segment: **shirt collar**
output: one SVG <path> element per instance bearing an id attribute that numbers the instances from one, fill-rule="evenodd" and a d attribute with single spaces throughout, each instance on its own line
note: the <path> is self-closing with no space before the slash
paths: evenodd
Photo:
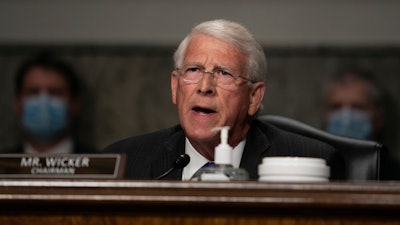
<path id="1" fill-rule="evenodd" d="M 71 138 L 67 138 L 58 143 L 57 145 L 45 152 L 40 152 L 33 148 L 29 143 L 25 143 L 24 148 L 24 153 L 33 154 L 68 154 L 73 153 L 73 142 Z"/>
<path id="2" fill-rule="evenodd" d="M 198 152 L 194 148 L 188 139 L 187 137 L 185 140 L 185 153 L 189 155 L 190 159 L 189 163 L 183 170 L 182 176 L 182 180 L 190 180 L 190 179 L 198 169 L 199 169 L 205 164 L 210 161 L 203 156 Z M 239 143 L 232 151 L 232 165 L 235 169 L 239 167 L 244 148 L 246 141 L 246 139 L 245 139 Z"/>

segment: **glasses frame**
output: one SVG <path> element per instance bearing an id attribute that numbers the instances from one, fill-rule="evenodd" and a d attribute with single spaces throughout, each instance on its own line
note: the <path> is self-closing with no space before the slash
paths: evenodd
<path id="1" fill-rule="evenodd" d="M 215 79 L 216 75 L 215 74 L 220 71 L 217 70 L 213 71 L 206 71 L 208 70 L 198 68 L 202 74 L 202 77 L 198 80 L 200 81 L 194 82 L 190 82 L 194 84 L 197 83 L 199 83 L 206 73 L 209 74 Z M 239 78 L 252 84 L 256 83 L 257 81 L 252 80 L 243 76 L 239 75 L 230 74 L 229 76 L 231 76 L 234 80 L 235 81 Z M 184 77 L 185 72 L 182 73 L 181 71 L 185 71 L 187 69 L 191 67 L 185 68 L 187 67 L 180 68 L 178 67 L 174 69 L 179 73 L 180 77 Z M 234 84 L 235 84 L 235 82 L 231 83 Z M 218 85 L 218 82 L 217 83 Z"/>

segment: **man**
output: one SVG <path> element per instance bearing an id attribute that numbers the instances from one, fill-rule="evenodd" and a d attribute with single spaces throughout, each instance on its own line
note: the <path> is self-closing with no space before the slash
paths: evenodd
<path id="1" fill-rule="evenodd" d="M 172 102 L 177 106 L 180 124 L 171 128 L 120 141 L 106 148 L 107 152 L 125 153 L 127 157 L 125 178 L 134 179 L 154 179 L 170 169 L 178 155 L 185 153 L 190 156 L 190 162 L 185 168 L 172 171 L 165 179 L 189 180 L 196 171 L 208 162 L 214 160 L 214 149 L 220 142 L 219 133 L 210 130 L 215 127 L 229 126 L 229 143 L 233 148 L 233 166 L 244 168 L 249 173 L 250 179 L 258 179 L 258 166 L 264 157 L 271 156 L 303 156 L 325 158 L 332 167 L 332 179 L 341 178 L 343 166 L 338 159 L 334 149 L 323 143 L 282 131 L 270 125 L 264 124 L 254 118 L 261 105 L 265 90 L 264 76 L 266 72 L 266 59 L 262 48 L 245 28 L 234 22 L 223 20 L 215 20 L 202 23 L 195 27 L 192 31 L 180 44 L 174 55 L 175 69 L 171 75 Z"/>
<path id="2" fill-rule="evenodd" d="M 391 149 L 390 138 L 385 137 L 384 131 L 385 119 L 385 112 L 383 100 L 383 90 L 374 79 L 373 74 L 366 70 L 356 67 L 349 67 L 341 70 L 335 75 L 327 90 L 325 108 L 325 120 L 324 122 L 326 131 L 336 135 L 365 140 L 373 140 L 383 143 L 389 147 L 389 152 L 381 160 L 382 169 L 381 174 L 381 179 L 390 180 L 400 180 L 400 164 L 394 155 L 395 149 Z"/>
<path id="3" fill-rule="evenodd" d="M 325 112 L 326 118 L 326 130 L 331 133 L 342 136 L 360 139 L 367 139 L 378 140 L 383 130 L 384 120 L 384 113 L 382 105 L 382 93 L 380 89 L 374 81 L 371 74 L 367 71 L 356 68 L 349 68 L 339 72 L 329 86 L 327 92 Z"/>
<path id="4" fill-rule="evenodd" d="M 14 101 L 14 111 L 20 123 L 23 136 L 23 141 L 22 145 L 5 152 L 10 153 L 31 153 L 35 154 L 76 153 L 87 153 L 94 152 L 93 150 L 82 146 L 76 143 L 72 134 L 74 123 L 80 111 L 80 101 L 79 97 L 80 89 L 80 83 L 76 73 L 68 64 L 53 57 L 48 54 L 44 53 L 23 63 L 16 73 L 15 82 L 16 97 Z"/>

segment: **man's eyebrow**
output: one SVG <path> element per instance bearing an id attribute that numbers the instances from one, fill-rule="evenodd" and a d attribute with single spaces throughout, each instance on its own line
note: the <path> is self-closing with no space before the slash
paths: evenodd
<path id="1" fill-rule="evenodd" d="M 236 71 L 230 66 L 218 64 L 214 64 L 213 66 L 213 70 L 219 69 L 223 70 L 232 71 Z M 191 66 L 195 66 L 205 68 L 205 67 L 202 63 L 198 62 L 188 62 L 183 64 L 183 67 Z"/>
<path id="2" fill-rule="evenodd" d="M 215 64 L 214 69 L 218 69 L 230 71 L 233 71 L 232 67 L 227 66 L 223 65 L 216 65 Z"/>

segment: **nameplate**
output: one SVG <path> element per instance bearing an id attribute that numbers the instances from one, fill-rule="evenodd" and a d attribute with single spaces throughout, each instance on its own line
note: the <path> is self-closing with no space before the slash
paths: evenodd
<path id="1" fill-rule="evenodd" d="M 97 178 L 122 178 L 124 159 L 123 155 L 115 154 L 60 154 L 46 155 L 24 154 L 0 154 L 0 178 Z"/>

